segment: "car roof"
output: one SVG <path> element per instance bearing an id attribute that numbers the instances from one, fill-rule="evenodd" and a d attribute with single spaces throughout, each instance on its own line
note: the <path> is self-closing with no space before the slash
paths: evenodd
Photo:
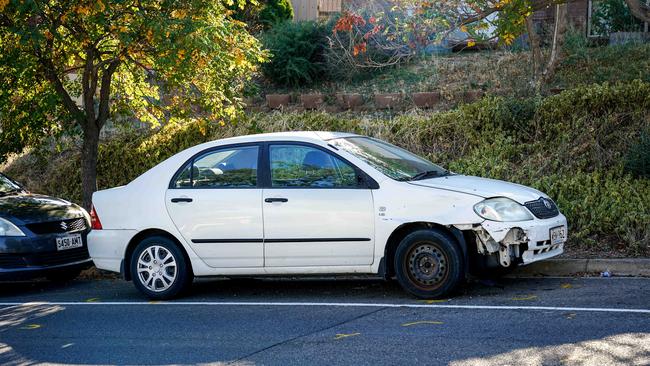
<path id="1" fill-rule="evenodd" d="M 287 139 L 288 140 L 301 140 L 310 139 L 326 141 L 332 139 L 356 136 L 358 135 L 349 133 L 324 131 L 289 131 L 287 132 L 278 132 L 258 134 L 246 135 L 223 139 L 212 141 L 220 144 L 225 143 L 240 143 L 249 142 L 272 141 Z"/>

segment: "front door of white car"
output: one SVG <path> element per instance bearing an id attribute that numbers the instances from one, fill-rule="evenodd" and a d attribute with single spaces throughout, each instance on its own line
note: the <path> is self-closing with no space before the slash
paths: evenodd
<path id="1" fill-rule="evenodd" d="M 357 172 L 350 164 L 326 151 L 315 146 L 287 143 L 269 143 L 268 148 L 268 175 L 263 193 L 264 239 L 265 267 L 345 266 L 368 265 L 373 263 L 374 241 L 373 198 L 371 189 L 364 185 Z"/>
<path id="2" fill-rule="evenodd" d="M 264 267 L 262 203 L 262 191 L 258 177 L 258 165 L 261 147 L 254 144 L 240 146 L 224 147 L 202 153 L 190 161 L 175 177 L 166 193 L 166 206 L 172 221 L 195 252 L 210 267 L 223 268 Z"/>

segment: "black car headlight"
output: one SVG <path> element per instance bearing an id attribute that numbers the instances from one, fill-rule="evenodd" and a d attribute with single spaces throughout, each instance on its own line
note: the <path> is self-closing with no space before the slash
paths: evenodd
<path id="1" fill-rule="evenodd" d="M 21 236 L 25 236 L 25 234 L 15 225 L 6 219 L 0 218 L 0 237 Z"/>

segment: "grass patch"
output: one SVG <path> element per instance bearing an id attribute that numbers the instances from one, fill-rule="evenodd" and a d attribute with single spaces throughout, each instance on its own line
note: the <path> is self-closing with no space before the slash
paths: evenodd
<path id="1" fill-rule="evenodd" d="M 326 94 L 346 92 L 370 95 L 377 93 L 398 92 L 408 93 L 434 91 L 440 91 L 449 99 L 453 99 L 455 94 L 468 90 L 484 90 L 487 94 L 524 97 L 532 96 L 534 91 L 530 83 L 530 52 L 498 50 L 495 51 L 467 52 L 436 56 L 423 56 L 406 65 L 401 65 L 349 80 L 324 81 L 306 87 L 280 88 L 265 83 L 261 89 L 266 93 L 305 93 L 317 91 Z M 559 87 L 569 89 L 579 86 L 607 82 L 628 82 L 636 79 L 650 81 L 650 44 L 613 46 L 587 47 L 584 42 L 570 46 L 566 51 L 568 55 L 558 68 L 556 75 L 548 84 L 548 88 L 555 88 Z"/>

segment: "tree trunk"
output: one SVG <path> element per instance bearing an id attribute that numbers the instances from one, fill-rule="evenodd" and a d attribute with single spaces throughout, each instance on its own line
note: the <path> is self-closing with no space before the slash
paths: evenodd
<path id="1" fill-rule="evenodd" d="M 557 66 L 561 59 L 565 33 L 567 28 L 567 3 L 557 4 L 555 14 L 555 23 L 553 35 L 553 39 L 549 59 L 545 69 L 543 73 L 541 82 L 547 82 L 554 76 Z"/>
<path id="2" fill-rule="evenodd" d="M 99 97 L 99 103 L 97 116 L 95 119 L 95 101 L 93 97 L 96 92 L 98 82 L 96 74 L 88 76 L 89 82 L 83 87 L 87 87 L 88 98 L 85 104 L 85 108 L 87 117 L 86 122 L 82 124 L 83 130 L 82 163 L 82 202 L 83 206 L 86 210 L 90 210 L 92 205 L 92 195 L 97 189 L 97 170 L 99 138 L 100 131 L 105 124 L 110 114 L 110 102 L 111 84 L 112 76 L 119 64 L 119 59 L 116 58 L 103 70 L 101 78 Z"/>
<path id="3" fill-rule="evenodd" d="M 537 81 L 538 80 L 541 67 L 542 63 L 542 55 L 539 37 L 536 32 L 532 20 L 532 15 L 526 18 L 526 23 L 527 31 L 529 39 L 529 45 L 530 45 L 533 63 L 533 80 Z"/>
<path id="4" fill-rule="evenodd" d="M 90 210 L 92 205 L 92 194 L 97 190 L 97 165 L 99 138 L 100 130 L 95 123 L 88 123 L 83 130 L 83 140 L 81 162 L 82 167 L 81 171 L 82 185 L 82 205 L 86 210 Z"/>

